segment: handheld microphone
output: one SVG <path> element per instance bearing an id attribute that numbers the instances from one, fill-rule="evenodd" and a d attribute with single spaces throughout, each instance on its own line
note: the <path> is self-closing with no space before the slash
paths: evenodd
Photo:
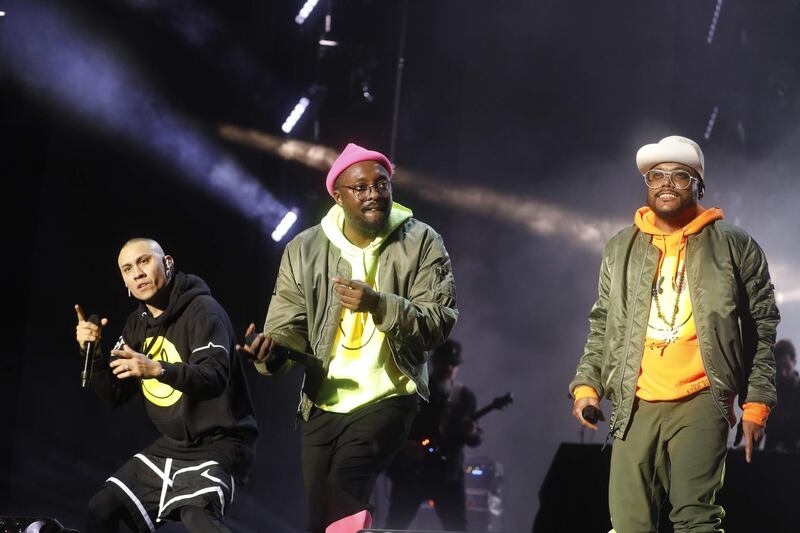
<path id="1" fill-rule="evenodd" d="M 595 424 L 602 418 L 602 413 L 596 406 L 588 405 L 581 410 L 581 415 L 585 420 L 591 424 Z"/>
<path id="2" fill-rule="evenodd" d="M 83 369 L 81 373 L 81 387 L 86 388 L 88 383 L 91 378 L 94 350 L 95 352 L 96 342 L 86 342 L 84 349 L 84 358 Z M 100 317 L 96 314 L 94 314 L 89 317 L 87 321 L 98 326 L 100 325 Z"/>

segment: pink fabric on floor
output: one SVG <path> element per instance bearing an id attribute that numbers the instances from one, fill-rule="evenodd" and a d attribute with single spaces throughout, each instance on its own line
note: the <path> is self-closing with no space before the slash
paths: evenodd
<path id="1" fill-rule="evenodd" d="M 363 510 L 357 513 L 338 520 L 327 526 L 326 533 L 355 533 L 363 529 L 372 527 L 372 518 L 370 513 L 366 510 Z"/>

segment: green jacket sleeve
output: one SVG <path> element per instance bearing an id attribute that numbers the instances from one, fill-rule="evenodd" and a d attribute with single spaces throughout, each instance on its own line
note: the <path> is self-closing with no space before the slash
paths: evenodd
<path id="1" fill-rule="evenodd" d="M 308 329 L 306 302 L 302 282 L 300 256 L 300 248 L 294 241 L 285 248 L 282 257 L 276 282 L 270 302 L 264 327 L 264 334 L 272 338 L 280 345 L 299 352 L 311 353 Z M 291 367 L 292 361 L 286 361 L 283 365 L 273 369 L 264 364 L 256 363 L 256 369 L 264 375 L 281 374 L 287 371 Z"/>
<path id="2" fill-rule="evenodd" d="M 774 287 L 771 281 L 766 258 L 762 250 L 753 239 L 749 237 L 742 251 L 740 266 L 741 280 L 747 292 L 746 311 L 743 327 L 750 335 L 742 335 L 747 339 L 746 352 L 752 353 L 752 365 L 747 378 L 746 394 L 743 402 L 757 402 L 773 407 L 777 404 L 775 381 L 775 364 L 773 350 L 776 337 L 776 328 L 781 318 L 775 302 Z"/>
<path id="3" fill-rule="evenodd" d="M 373 320 L 377 328 L 385 334 L 391 341 L 406 346 L 415 352 L 421 353 L 435 348 L 447 339 L 457 320 L 455 285 L 450 258 L 444 246 L 441 236 L 430 230 L 421 243 L 422 248 L 416 274 L 406 297 L 388 292 L 381 292 L 377 311 L 373 313 Z"/>
<path id="4" fill-rule="evenodd" d="M 598 285 L 598 297 L 591 309 L 589 315 L 589 335 L 577 367 L 576 375 L 569 385 L 570 395 L 578 385 L 592 386 L 601 398 L 605 395 L 601 379 L 604 358 L 606 327 L 606 322 L 612 282 L 612 256 L 610 252 L 613 240 L 606 245 L 601 262 Z"/>

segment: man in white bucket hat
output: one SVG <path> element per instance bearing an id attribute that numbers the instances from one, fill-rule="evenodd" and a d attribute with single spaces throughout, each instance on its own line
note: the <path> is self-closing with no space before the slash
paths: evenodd
<path id="1" fill-rule="evenodd" d="M 660 506 L 667 496 L 673 508 L 669 515 L 676 532 L 720 532 L 724 511 L 715 501 L 715 495 L 722 486 L 729 428 L 737 424 L 733 406 L 737 397 L 743 413 L 739 428 L 744 437 L 746 461 L 750 461 L 754 444 L 760 440 L 769 412 L 776 402 L 773 348 L 779 316 L 764 252 L 746 232 L 723 221 L 722 209 L 701 207 L 705 184 L 705 161 L 699 144 L 685 137 L 671 136 L 640 148 L 635 159 L 647 187 L 647 205 L 636 212 L 633 224 L 612 237 L 603 252 L 598 298 L 590 313 L 590 334 L 569 390 L 574 396 L 573 414 L 583 426 L 597 430 L 596 419 L 604 419 L 598 403 L 604 395 L 614 403 L 608 425 L 614 438 L 609 489 L 609 502 L 612 525 L 617 533 L 657 532 Z"/>

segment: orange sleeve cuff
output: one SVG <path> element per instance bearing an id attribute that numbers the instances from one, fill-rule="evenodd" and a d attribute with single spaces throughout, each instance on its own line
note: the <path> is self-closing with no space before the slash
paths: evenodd
<path id="1" fill-rule="evenodd" d="M 764 428 L 771 409 L 765 404 L 753 402 L 748 402 L 743 405 L 743 414 L 742 419 L 752 422 Z"/>
<path id="2" fill-rule="evenodd" d="M 592 398 L 599 399 L 599 396 L 593 387 L 585 385 L 577 385 L 573 390 L 573 395 L 575 400 L 588 397 Z"/>

